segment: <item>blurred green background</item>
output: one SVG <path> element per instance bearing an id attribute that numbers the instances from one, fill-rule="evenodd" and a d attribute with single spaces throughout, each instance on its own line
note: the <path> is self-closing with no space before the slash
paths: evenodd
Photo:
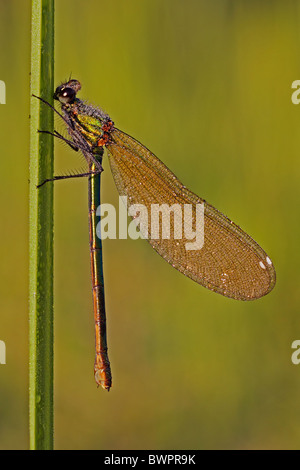
<path id="1" fill-rule="evenodd" d="M 291 83 L 300 77 L 300 1 L 271 1 L 147 0 L 107 1 L 59 0 L 56 4 L 56 84 L 71 76 L 80 80 L 83 86 L 80 96 L 104 108 L 119 127 L 145 144 L 191 189 L 241 225 L 267 252 L 274 262 L 278 280 L 274 291 L 266 297 L 250 303 L 234 301 L 208 291 L 172 269 L 142 240 L 109 240 L 104 242 L 104 256 L 108 325 L 108 340 L 113 373 L 113 389 L 108 393 L 96 388 L 93 376 L 94 335 L 89 255 L 87 200 L 87 181 L 58 181 L 55 187 L 55 443 L 56 449 L 294 449 L 300 447 L 300 367 L 291 363 L 291 341 L 300 338 L 299 272 L 299 231 L 300 107 L 291 103 Z M 28 448 L 28 195 L 30 71 L 30 2 L 23 0 L 0 0 L 0 79 L 7 83 L 6 105 L 0 105 L 1 204 L 0 339 L 6 342 L 8 364 L 0 366 L 0 449 Z M 81 166 L 78 156 L 64 144 L 55 142 L 56 174 Z M 105 158 L 102 202 L 118 203 L 118 195 Z M 55 117 L 56 129 L 63 131 L 63 124 Z"/>

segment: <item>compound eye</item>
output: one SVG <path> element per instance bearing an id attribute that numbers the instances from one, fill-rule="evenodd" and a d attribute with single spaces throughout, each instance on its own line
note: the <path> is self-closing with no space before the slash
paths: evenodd
<path id="1" fill-rule="evenodd" d="M 76 94 L 75 90 L 73 88 L 67 87 L 66 88 L 58 89 L 56 91 L 54 95 L 54 99 L 56 99 L 60 101 L 60 102 L 64 104 L 68 104 L 74 101 Z"/>

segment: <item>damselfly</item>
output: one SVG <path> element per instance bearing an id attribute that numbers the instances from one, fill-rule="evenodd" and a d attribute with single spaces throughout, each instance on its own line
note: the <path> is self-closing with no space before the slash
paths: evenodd
<path id="1" fill-rule="evenodd" d="M 89 211 L 91 266 L 94 306 L 96 351 L 94 371 L 96 383 L 109 391 L 111 384 L 111 373 L 107 350 L 103 270 L 102 269 L 102 243 L 96 232 L 96 210 L 100 203 L 100 177 L 102 170 L 102 157 L 106 148 L 115 183 L 121 196 L 127 197 L 131 205 L 137 208 L 145 208 L 150 215 L 154 207 L 180 208 L 184 210 L 190 206 L 189 218 L 193 234 L 197 228 L 197 206 L 204 206 L 204 242 L 199 249 L 186 249 L 191 238 L 179 230 L 175 217 L 170 217 L 168 236 L 162 236 L 164 228 L 162 218 L 159 219 L 159 228 L 154 232 L 160 236 L 153 236 L 154 223 L 143 230 L 143 235 L 157 252 L 174 267 L 188 277 L 205 287 L 224 296 L 239 300 L 252 300 L 260 298 L 272 290 L 276 281 L 275 269 L 270 259 L 262 248 L 236 224 L 204 200 L 186 188 L 166 166 L 150 151 L 138 141 L 116 128 L 110 117 L 99 108 L 92 106 L 76 97 L 82 85 L 76 80 L 70 80 L 57 87 L 53 97 L 61 103 L 62 114 L 53 108 L 62 118 L 67 126 L 70 140 L 55 131 L 53 135 L 66 142 L 74 149 L 82 152 L 88 164 L 88 171 L 77 175 L 59 176 L 43 181 L 39 186 L 48 181 L 77 177 L 88 177 L 89 185 Z M 48 102 L 39 99 L 52 107 Z"/>

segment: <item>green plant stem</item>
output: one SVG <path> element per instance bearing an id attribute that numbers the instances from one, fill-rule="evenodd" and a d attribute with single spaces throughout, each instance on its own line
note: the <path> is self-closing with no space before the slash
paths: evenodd
<path id="1" fill-rule="evenodd" d="M 29 409 L 30 449 L 53 449 L 53 444 L 53 183 L 48 183 L 38 190 L 37 184 L 53 175 L 53 139 L 50 135 L 37 133 L 37 129 L 53 131 L 53 111 L 38 99 L 31 97 L 30 142 L 30 185 L 29 196 L 30 200 L 29 267 L 29 335 L 30 349 L 29 356 L 30 360 L 29 377 Z M 54 0 L 32 0 L 32 32 L 31 55 L 31 93 L 41 97 L 51 103 L 53 102 L 54 76 Z"/>

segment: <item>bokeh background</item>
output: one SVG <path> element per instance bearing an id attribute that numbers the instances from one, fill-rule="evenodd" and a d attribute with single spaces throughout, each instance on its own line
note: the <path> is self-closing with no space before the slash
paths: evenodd
<path id="1" fill-rule="evenodd" d="M 190 188 L 242 226 L 268 253 L 275 265 L 278 279 L 274 291 L 266 297 L 250 303 L 234 301 L 208 291 L 172 269 L 142 240 L 109 240 L 104 242 L 104 255 L 109 347 L 113 373 L 113 389 L 108 393 L 96 388 L 93 377 L 94 335 L 88 237 L 87 181 L 59 181 L 55 186 L 55 448 L 65 449 L 298 449 L 300 442 L 300 367 L 291 363 L 291 342 L 300 338 L 299 267 L 299 233 L 300 107 L 291 103 L 291 83 L 300 77 L 300 2 L 295 0 L 277 1 L 142 0 L 116 0 L 112 2 L 96 0 L 59 0 L 56 4 L 56 84 L 72 75 L 83 83 L 81 96 L 104 108 L 119 127 L 145 144 Z M 6 342 L 8 364 L 0 366 L 0 449 L 27 449 L 28 441 L 28 194 L 30 71 L 30 0 L 0 0 L 0 79 L 7 83 L 6 105 L 0 105 L 1 224 L 0 237 L 0 339 Z M 55 142 L 56 174 L 81 166 L 78 156 L 64 144 Z M 111 176 L 108 161 L 104 159 L 103 202 L 118 203 L 118 195 Z M 55 118 L 57 130 L 63 131 L 63 125 Z"/>

